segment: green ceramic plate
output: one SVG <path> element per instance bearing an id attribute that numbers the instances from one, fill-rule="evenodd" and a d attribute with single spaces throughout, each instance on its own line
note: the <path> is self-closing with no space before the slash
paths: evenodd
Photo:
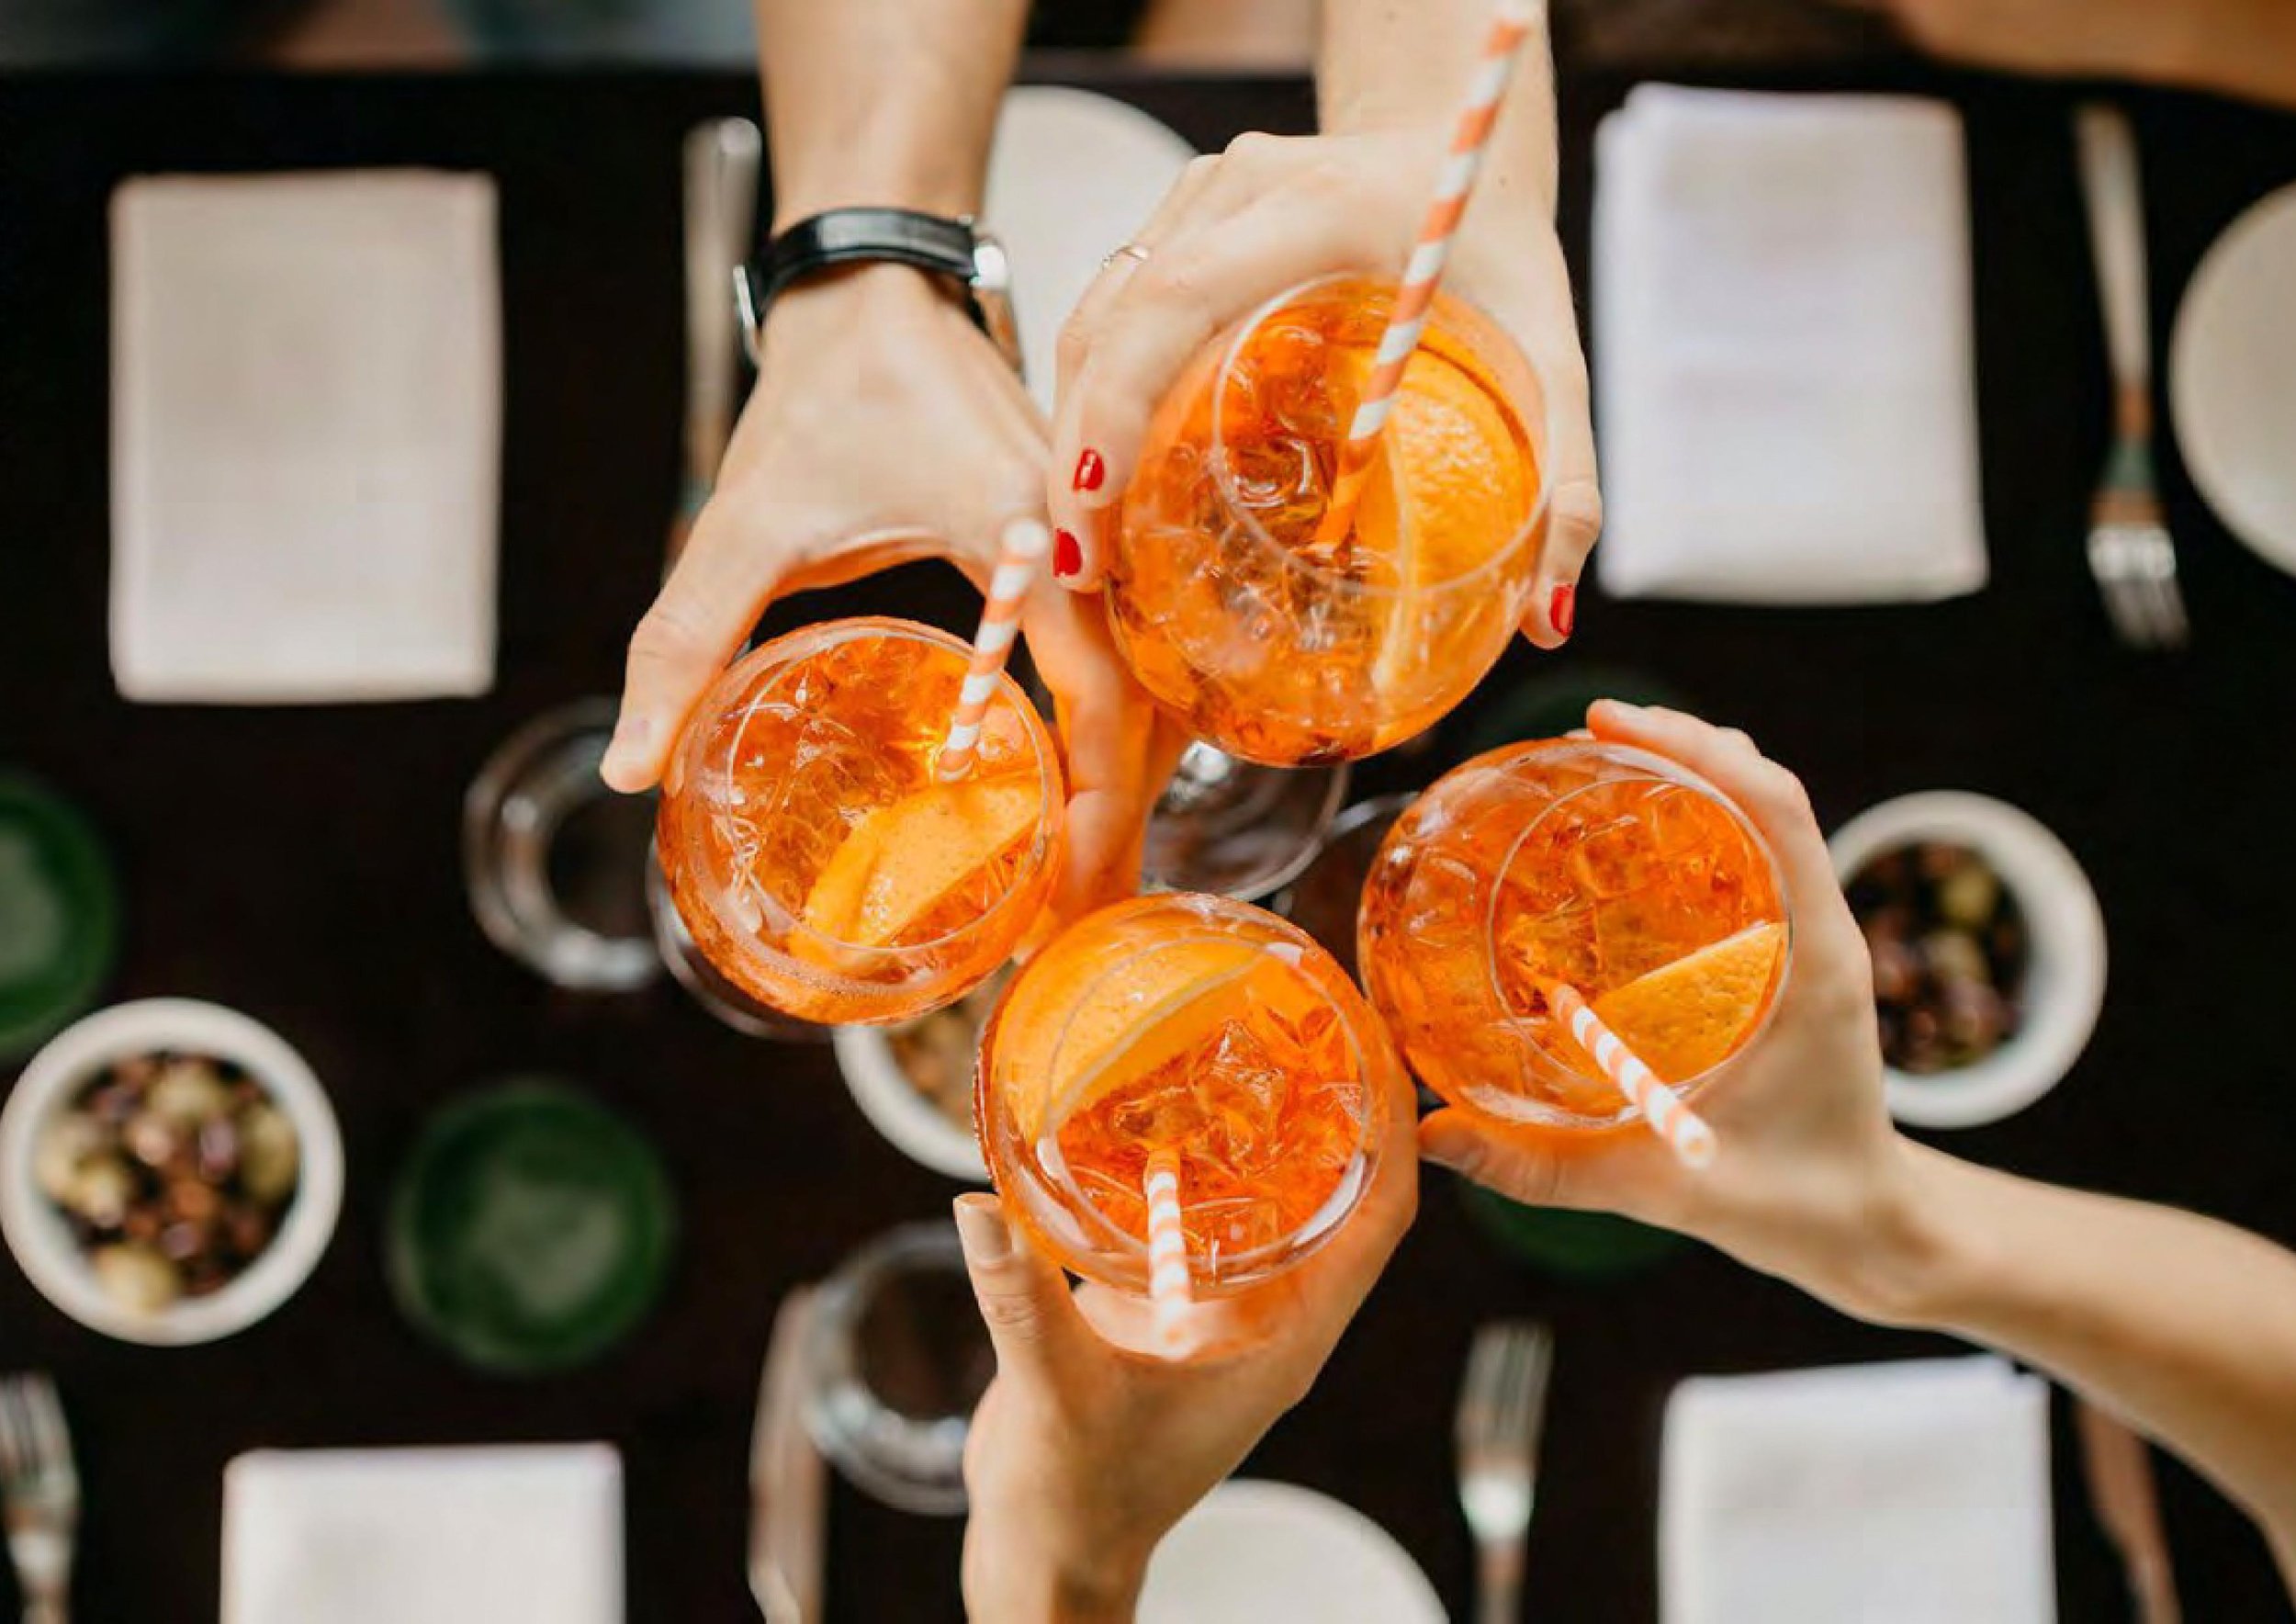
<path id="1" fill-rule="evenodd" d="M 600 1356 L 636 1326 L 657 1297 L 671 1254 L 675 1220 L 672 1190 L 654 1149 L 618 1117 L 567 1088 L 531 1080 L 505 1085 L 447 1108 L 426 1128 L 400 1179 L 390 1212 L 388 1265 L 394 1293 L 410 1319 L 472 1366 L 501 1373 L 535 1374 L 577 1367 Z"/>
<path id="2" fill-rule="evenodd" d="M 1609 1279 L 1640 1272 L 1683 1250 L 1689 1243 L 1676 1234 L 1609 1214 L 1518 1204 L 1475 1184 L 1461 1182 L 1463 1199 L 1471 1218 L 1509 1251 L 1554 1276 L 1581 1280 Z"/>
<path id="3" fill-rule="evenodd" d="M 29 779 L 0 773 L 0 1064 L 20 1059 L 90 1006 L 113 964 L 118 934 L 118 899 L 113 870 L 93 829 L 74 809 Z"/>

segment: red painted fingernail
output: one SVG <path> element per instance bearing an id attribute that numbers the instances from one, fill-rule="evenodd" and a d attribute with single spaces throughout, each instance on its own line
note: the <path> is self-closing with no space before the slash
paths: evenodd
<path id="1" fill-rule="evenodd" d="M 1549 620 L 1557 634 L 1566 639 L 1571 635 L 1575 623 L 1575 588 L 1570 584 L 1562 584 L 1555 588 L 1550 600 Z"/>
<path id="2" fill-rule="evenodd" d="M 1080 455 L 1073 479 L 1073 488 L 1078 491 L 1092 491 L 1101 488 L 1105 476 L 1105 465 L 1097 451 L 1087 448 Z"/>
<path id="3" fill-rule="evenodd" d="M 1064 529 L 1059 529 L 1054 533 L 1053 568 L 1056 578 L 1066 579 L 1076 575 L 1082 568 L 1081 546 L 1075 535 Z"/>

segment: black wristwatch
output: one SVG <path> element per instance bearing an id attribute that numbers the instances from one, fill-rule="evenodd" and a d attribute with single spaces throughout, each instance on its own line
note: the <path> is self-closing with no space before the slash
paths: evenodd
<path id="1" fill-rule="evenodd" d="M 736 297 L 750 359 L 757 363 L 762 321 L 773 299 L 796 282 L 835 266 L 872 262 L 896 262 L 950 280 L 974 321 L 1017 370 L 1021 368 L 1021 353 L 1011 302 L 1009 264 L 999 242 L 976 228 L 971 217 L 947 218 L 903 209 L 862 207 L 834 209 L 805 219 L 769 241 L 759 259 L 734 272 Z"/>

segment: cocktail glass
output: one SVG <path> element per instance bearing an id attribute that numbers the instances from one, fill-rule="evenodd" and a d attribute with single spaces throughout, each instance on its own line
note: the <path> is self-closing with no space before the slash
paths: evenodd
<path id="1" fill-rule="evenodd" d="M 1363 278 L 1335 277 L 1285 293 L 1199 354 L 1158 409 L 1125 498 L 1109 567 L 1108 610 L 1120 649 L 1147 691 L 1199 738 L 1246 760 L 1281 767 L 1361 758 L 1423 731 L 1469 694 L 1507 646 L 1527 608 L 1545 513 L 1543 394 L 1530 366 L 1491 321 L 1456 299 L 1438 297 L 1352 516 L 1338 537 L 1319 535 L 1353 401 L 1374 360 L 1393 290 Z"/>
<path id="2" fill-rule="evenodd" d="M 999 673 L 973 767 L 954 783 L 940 782 L 938 762 L 972 652 L 963 641 L 927 626 L 870 617 L 811 626 L 770 642 L 737 662 L 700 703 L 670 761 L 657 826 L 657 853 L 679 915 L 708 962 L 746 995 L 797 1019 L 827 1024 L 890 1022 L 951 1004 L 1002 965 L 1038 919 L 1056 877 L 1062 847 L 1063 777 L 1052 738 L 1017 684 Z"/>
<path id="3" fill-rule="evenodd" d="M 1344 801 L 1350 775 L 1346 763 L 1300 769 L 1279 769 L 1244 761 L 1199 740 L 1187 747 L 1151 815 L 1142 849 L 1143 889 L 1205 893 L 1257 902 L 1288 885 L 1316 857 L 1322 837 Z"/>
<path id="4" fill-rule="evenodd" d="M 1469 761 L 1431 787 L 1390 830 L 1362 897 L 1357 954 L 1370 997 L 1417 1076 L 1448 1101 L 1512 1121 L 1577 1130 L 1606 1129 L 1638 1114 L 1556 1012 L 1557 993 L 1568 987 L 1660 1079 L 1686 1099 L 1761 1032 L 1787 974 L 1791 932 L 1774 858 L 1747 818 L 1716 789 L 1675 762 L 1639 750 L 1581 738 L 1509 746 Z"/>
<path id="5" fill-rule="evenodd" d="M 1199 895 L 1135 897 L 1092 914 L 1050 942 L 1019 973 L 984 1037 L 976 1090 L 976 1121 L 985 1157 L 1006 1205 L 1070 1271 L 1145 1296 L 1150 1281 L 1146 1173 L 1152 1156 L 1176 1165 L 1190 1289 L 1199 1297 L 1241 1291 L 1305 1260 L 1340 1229 L 1371 1182 L 1397 1064 L 1371 1009 L 1328 954 L 1290 924 L 1249 905 Z"/>

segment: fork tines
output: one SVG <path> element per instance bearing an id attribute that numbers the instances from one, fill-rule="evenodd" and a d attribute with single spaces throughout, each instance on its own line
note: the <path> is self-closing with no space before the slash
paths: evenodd
<path id="1" fill-rule="evenodd" d="M 1551 1360 L 1552 1338 L 1546 1326 L 1528 1322 L 1512 1321 L 1489 1324 L 1478 1331 L 1470 1352 L 1457 1419 L 1457 1443 L 1463 1458 L 1502 1453 L 1535 1458 Z"/>
<path id="2" fill-rule="evenodd" d="M 0 1379 L 0 1488 L 12 1496 L 71 1483 L 74 1476 L 69 1436 L 54 1385 L 45 1374 L 28 1374 Z"/>

